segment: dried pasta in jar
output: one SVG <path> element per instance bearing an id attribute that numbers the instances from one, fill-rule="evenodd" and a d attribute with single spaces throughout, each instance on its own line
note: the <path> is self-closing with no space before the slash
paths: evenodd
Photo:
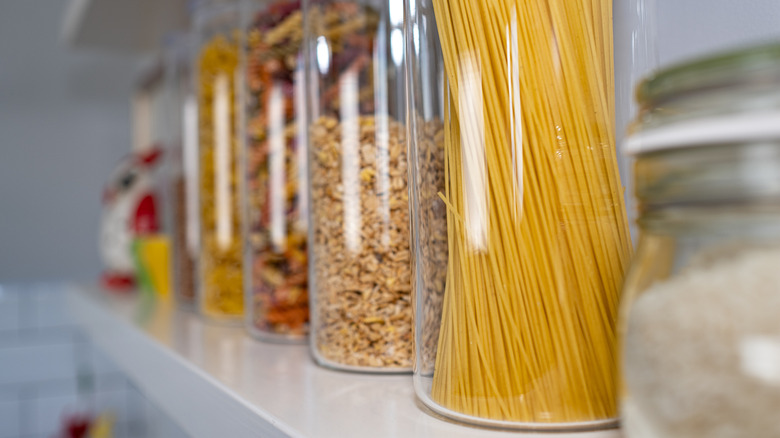
<path id="1" fill-rule="evenodd" d="M 204 3 L 196 17 L 196 26 L 202 40 L 196 61 L 198 114 L 199 166 L 199 207 L 201 231 L 199 300 L 201 313 L 210 319 L 223 320 L 241 320 L 244 311 L 242 269 L 242 221 L 239 179 L 240 155 L 237 109 L 239 53 L 238 9 L 233 2 L 214 1 Z"/>
<path id="2" fill-rule="evenodd" d="M 249 333 L 261 339 L 289 341 L 304 340 L 308 332 L 309 318 L 307 279 L 307 235 L 308 231 L 305 111 L 303 106 L 304 88 L 301 52 L 303 37 L 303 15 L 299 1 L 255 1 L 245 44 L 246 64 L 247 175 L 248 231 L 249 259 L 247 290 L 247 324 Z"/>

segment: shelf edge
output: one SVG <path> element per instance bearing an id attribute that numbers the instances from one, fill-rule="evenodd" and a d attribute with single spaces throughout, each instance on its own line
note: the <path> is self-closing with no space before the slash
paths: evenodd
<path id="1" fill-rule="evenodd" d="M 104 351 L 142 392 L 193 438 L 212 438 L 216 436 L 228 436 L 232 438 L 255 437 L 286 437 L 297 438 L 301 436 L 278 420 L 248 403 L 214 378 L 157 343 L 131 323 L 111 313 L 78 287 L 68 287 L 67 292 L 68 311 L 75 322 L 100 349 Z"/>

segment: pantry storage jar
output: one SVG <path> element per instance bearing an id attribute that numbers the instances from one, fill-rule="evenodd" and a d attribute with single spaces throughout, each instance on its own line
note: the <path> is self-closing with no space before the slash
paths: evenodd
<path id="1" fill-rule="evenodd" d="M 403 3 L 399 1 L 304 0 L 306 27 L 309 123 L 308 132 L 311 206 L 310 277 L 312 331 L 310 342 L 314 358 L 320 365 L 347 370 L 373 372 L 410 372 L 412 363 L 412 317 L 406 146 L 405 133 Z"/>
<path id="2" fill-rule="evenodd" d="M 776 320 L 780 302 L 780 103 L 780 46 L 763 46 L 713 57 L 670 68 L 644 81 L 637 91 L 641 112 L 624 147 L 636 157 L 635 183 L 641 233 L 637 252 L 626 280 L 621 318 L 622 358 L 625 387 L 621 406 L 627 438 L 780 437 L 776 409 L 779 405 L 780 331 Z"/>
<path id="3" fill-rule="evenodd" d="M 172 246 L 172 264 L 174 293 L 179 305 L 188 308 L 194 308 L 196 297 L 198 246 L 199 237 L 197 203 L 197 163 L 198 149 L 196 136 L 197 120 L 195 97 L 193 90 L 192 60 L 193 52 L 193 34 L 185 33 L 171 38 L 166 46 L 164 74 L 167 92 L 165 96 L 165 122 L 167 126 L 166 141 L 167 145 L 168 179 L 171 207 L 165 211 L 169 216 L 168 222 L 170 226 Z"/>
<path id="4" fill-rule="evenodd" d="M 237 2 L 226 0 L 205 0 L 197 3 L 194 14 L 195 30 L 198 40 L 197 53 L 194 59 L 198 118 L 198 165 L 199 211 L 200 219 L 199 292 L 198 296 L 200 312 L 208 319 L 227 322 L 239 322 L 243 320 L 244 304 L 242 275 L 243 259 L 240 160 L 241 139 L 240 128 L 240 85 L 239 50 L 241 37 L 239 8 Z"/>
<path id="5" fill-rule="evenodd" d="M 245 60 L 246 179 L 247 221 L 245 288 L 248 332 L 257 338 L 275 341 L 305 341 L 309 324 L 307 277 L 307 240 L 308 229 L 306 140 L 307 136 L 303 58 L 303 12 L 299 0 L 255 1 L 245 3 L 243 15 L 246 39 L 243 47 Z"/>
<path id="6" fill-rule="evenodd" d="M 566 0 L 406 0 L 409 172 L 412 236 L 415 343 L 414 384 L 416 395 L 427 408 L 445 417 L 473 424 L 510 429 L 589 429 L 615 427 L 617 420 L 617 317 L 621 285 L 633 251 L 617 153 L 618 115 L 629 111 L 626 85 L 635 71 L 652 63 L 653 42 L 646 26 L 650 8 L 641 0 L 613 2 L 609 0 L 570 1 Z"/>

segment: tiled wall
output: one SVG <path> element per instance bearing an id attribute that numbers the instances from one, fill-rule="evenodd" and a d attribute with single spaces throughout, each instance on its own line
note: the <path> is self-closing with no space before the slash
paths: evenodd
<path id="1" fill-rule="evenodd" d="M 52 285 L 0 286 L 0 438 L 51 438 L 57 436 L 63 414 L 85 409 L 95 412 L 111 412 L 115 417 L 114 436 L 118 438 L 186 438 L 185 434 L 141 394 L 113 363 L 98 350 L 68 319 L 62 288 Z"/>

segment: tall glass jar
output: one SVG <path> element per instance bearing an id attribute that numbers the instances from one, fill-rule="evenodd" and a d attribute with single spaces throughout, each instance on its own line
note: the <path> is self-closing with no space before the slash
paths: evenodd
<path id="1" fill-rule="evenodd" d="M 612 0 L 494 0 L 406 0 L 409 168 L 415 307 L 415 345 L 414 384 L 417 397 L 435 413 L 472 424 L 515 429 L 591 429 L 615 426 L 617 419 L 617 312 L 623 278 L 633 252 L 616 149 L 616 112 L 628 111 L 628 100 L 616 101 L 615 94 L 625 84 L 613 71 L 632 70 L 631 56 L 638 56 L 637 43 L 653 45 L 644 29 L 614 28 L 614 38 L 632 37 L 634 41 L 613 52 L 613 12 L 624 11 L 627 15 L 614 17 L 642 25 L 646 4 L 639 0 L 614 11 Z"/>
<path id="2" fill-rule="evenodd" d="M 238 3 L 227 0 L 204 0 L 195 7 L 195 30 L 198 40 L 198 50 L 195 60 L 197 102 L 198 106 L 199 180 L 199 207 L 201 230 L 199 266 L 200 275 L 198 300 L 201 313 L 211 320 L 242 322 L 244 313 L 242 270 L 243 265 L 242 218 L 241 206 L 239 89 L 241 82 L 239 65 L 240 17 Z"/>
<path id="3" fill-rule="evenodd" d="M 171 233 L 173 284 L 175 297 L 181 306 L 193 308 L 196 298 L 198 243 L 197 183 L 197 161 L 198 151 L 196 135 L 197 119 L 195 98 L 193 90 L 192 60 L 193 52 L 193 34 L 185 33 L 171 38 L 168 43 L 165 58 L 165 79 L 167 91 L 165 110 L 165 122 L 168 127 L 167 141 L 168 182 L 171 208 L 167 209 Z"/>
<path id="4" fill-rule="evenodd" d="M 780 404 L 779 376 L 780 334 L 776 312 L 780 305 L 780 94 L 780 46 L 765 46 L 705 59 L 668 69 L 642 83 L 638 95 L 642 110 L 625 148 L 636 156 L 635 187 L 640 210 L 639 224 L 641 235 L 637 252 L 626 280 L 621 318 L 622 358 L 625 388 L 621 405 L 627 438 L 780 437 L 780 428 L 775 411 Z"/>
<path id="5" fill-rule="evenodd" d="M 406 146 L 405 137 L 403 3 L 397 1 L 305 0 L 307 63 L 310 87 L 309 104 L 310 113 L 309 136 L 311 215 L 310 262 L 312 277 L 310 281 L 312 322 L 311 348 L 315 359 L 320 365 L 347 370 L 373 372 L 409 372 L 412 364 L 412 317 Z"/>
<path id="6" fill-rule="evenodd" d="M 301 54 L 303 39 L 303 12 L 299 0 L 254 1 L 247 3 L 244 17 L 247 38 L 245 43 L 246 115 L 247 240 L 246 281 L 247 328 L 253 336 L 266 340 L 303 341 L 308 332 L 309 321 L 307 279 L 307 254 L 308 212 L 307 202 L 306 121 L 303 60 Z"/>

